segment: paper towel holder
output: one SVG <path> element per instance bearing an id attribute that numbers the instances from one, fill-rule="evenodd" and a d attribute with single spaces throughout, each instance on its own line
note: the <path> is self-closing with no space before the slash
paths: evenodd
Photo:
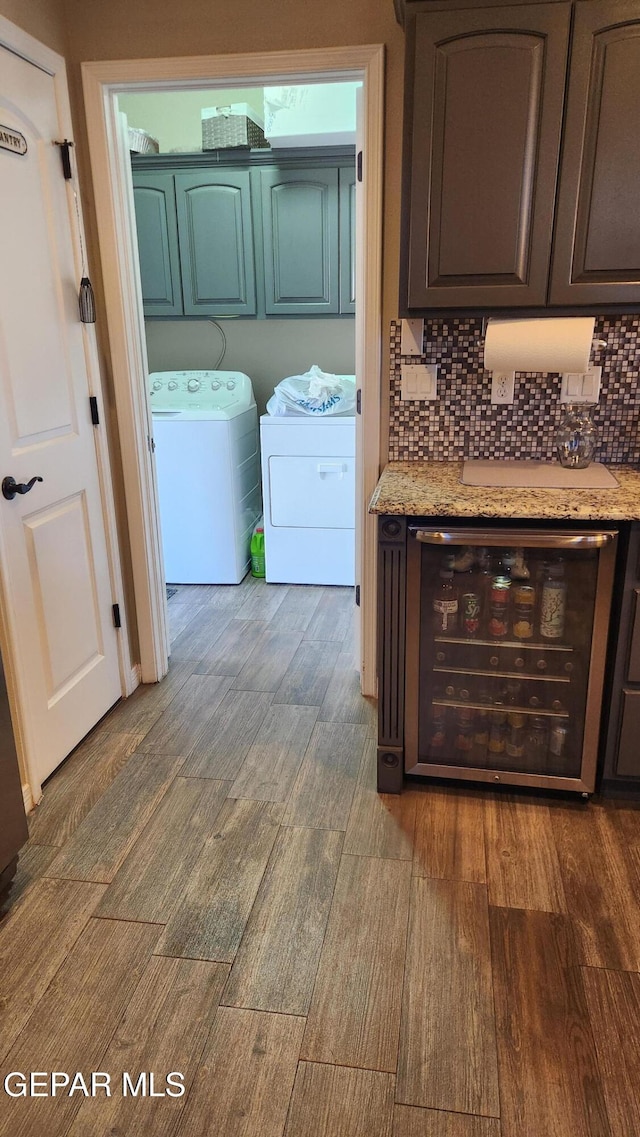
<path id="1" fill-rule="evenodd" d="M 607 340 L 599 339 L 595 339 L 592 346 L 596 348 L 606 349 L 610 346 Z M 484 316 L 482 319 L 482 325 L 481 334 L 483 339 L 485 339 L 489 320 L 492 317 Z"/>

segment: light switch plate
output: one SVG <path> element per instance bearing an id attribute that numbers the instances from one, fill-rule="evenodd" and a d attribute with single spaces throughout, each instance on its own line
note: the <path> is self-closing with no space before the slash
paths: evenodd
<path id="1" fill-rule="evenodd" d="M 430 401 L 437 399 L 437 365 L 413 364 L 401 364 L 401 398 L 405 401 Z"/>
<path id="2" fill-rule="evenodd" d="M 406 356 L 421 356 L 423 351 L 424 319 L 420 318 L 412 318 L 401 320 L 401 355 Z"/>
<path id="3" fill-rule="evenodd" d="M 560 402 L 564 404 L 570 403 L 579 404 L 594 404 L 598 402 L 600 394 L 602 368 L 598 366 L 589 367 L 586 373 L 563 373 L 561 387 Z"/>
<path id="4" fill-rule="evenodd" d="M 492 405 L 511 404 L 514 402 L 515 381 L 515 372 L 499 371 L 492 371 L 491 401 Z"/>

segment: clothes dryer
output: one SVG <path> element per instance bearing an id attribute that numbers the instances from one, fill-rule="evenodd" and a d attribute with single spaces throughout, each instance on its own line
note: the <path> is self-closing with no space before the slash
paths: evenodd
<path id="1" fill-rule="evenodd" d="M 263 491 L 266 581 L 306 584 L 353 585 L 355 580 L 355 416 L 277 416 L 263 415 L 260 420 Z"/>

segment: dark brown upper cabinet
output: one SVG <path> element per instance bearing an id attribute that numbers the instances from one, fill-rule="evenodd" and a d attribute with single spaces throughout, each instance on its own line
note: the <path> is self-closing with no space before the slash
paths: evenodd
<path id="1" fill-rule="evenodd" d="M 409 200 L 403 244 L 406 252 L 407 309 L 467 306 L 536 306 L 546 301 L 571 9 L 570 3 L 547 4 L 421 13 L 408 21 L 407 65 L 412 81 L 411 117 L 405 142 L 409 172 Z"/>
<path id="2" fill-rule="evenodd" d="M 406 3 L 407 42 L 401 287 L 400 306 L 403 316 L 431 309 L 528 309 L 568 307 L 575 309 L 640 304 L 640 5 L 638 0 L 580 0 L 575 4 L 559 2 L 462 7 L 437 3 Z"/>
<path id="3" fill-rule="evenodd" d="M 637 0 L 583 0 L 576 5 L 567 100 L 550 293 L 550 304 L 640 303 L 640 5 Z"/>

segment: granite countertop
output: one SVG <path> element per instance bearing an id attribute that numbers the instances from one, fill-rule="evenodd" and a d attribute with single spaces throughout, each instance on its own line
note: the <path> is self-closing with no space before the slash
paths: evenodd
<path id="1" fill-rule="evenodd" d="M 462 461 L 416 462 L 391 462 L 385 467 L 371 500 L 369 511 L 376 514 L 478 518 L 569 519 L 607 521 L 640 520 L 640 469 L 616 464 L 609 467 L 619 482 L 618 487 L 607 489 L 550 489 L 478 487 L 465 485 L 460 481 Z"/>

